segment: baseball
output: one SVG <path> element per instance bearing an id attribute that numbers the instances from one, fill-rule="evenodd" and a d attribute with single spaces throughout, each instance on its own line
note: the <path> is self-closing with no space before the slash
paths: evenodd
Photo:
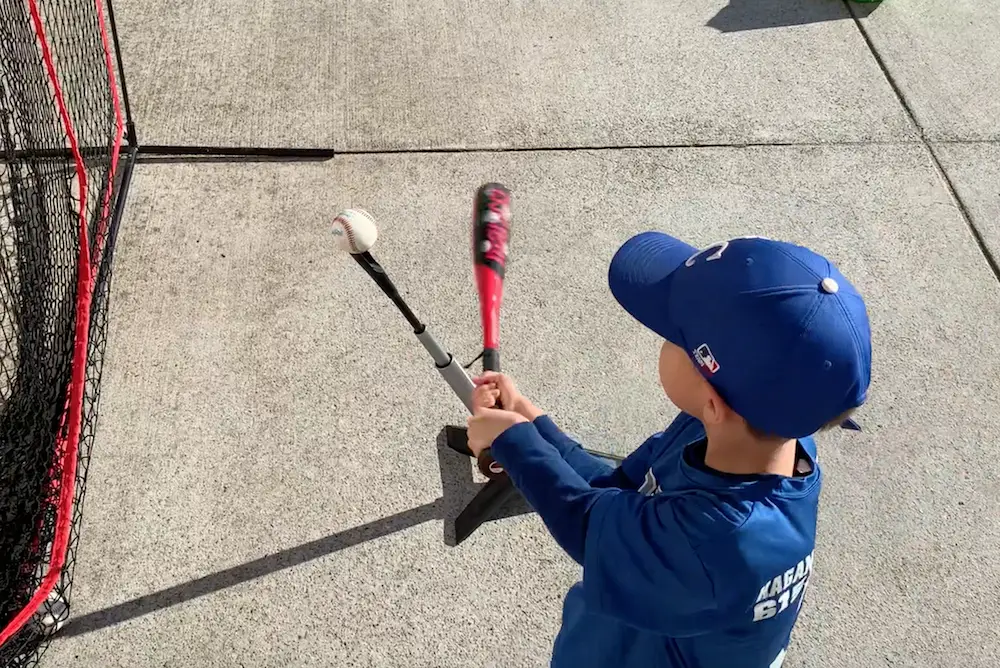
<path id="1" fill-rule="evenodd" d="M 352 254 L 360 254 L 369 250 L 374 244 L 378 236 L 376 223 L 373 217 L 365 211 L 360 209 L 348 209 L 339 213 L 333 221 L 333 233 L 340 248 Z"/>

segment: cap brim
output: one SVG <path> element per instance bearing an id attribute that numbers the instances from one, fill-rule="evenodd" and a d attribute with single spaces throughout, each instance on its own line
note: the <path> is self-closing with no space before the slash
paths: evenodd
<path id="1" fill-rule="evenodd" d="M 674 327 L 668 316 L 669 281 L 671 274 L 693 255 L 699 252 L 696 248 L 662 232 L 651 231 L 639 234 L 626 241 L 615 254 L 610 264 L 608 275 L 609 286 L 613 296 L 626 311 L 640 323 L 668 340 L 675 340 Z"/>

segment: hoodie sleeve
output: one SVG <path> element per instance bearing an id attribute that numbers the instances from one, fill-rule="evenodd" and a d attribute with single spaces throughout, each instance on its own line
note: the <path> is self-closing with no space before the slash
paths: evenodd
<path id="1" fill-rule="evenodd" d="M 580 444 L 561 430 L 547 413 L 535 418 L 534 423 L 538 431 L 543 438 L 555 447 L 564 460 L 585 480 L 593 485 L 595 480 L 610 480 L 615 469 L 599 458 L 585 451 Z M 605 484 L 596 486 L 614 486 Z"/>
<path id="2" fill-rule="evenodd" d="M 634 451 L 616 468 L 611 467 L 603 460 L 585 451 L 580 444 L 562 431 L 548 415 L 542 415 L 533 421 L 543 438 L 554 446 L 563 458 L 585 480 L 590 483 L 592 487 L 637 490 L 642 485 L 651 462 L 655 443 L 662 438 L 663 432 L 653 435 Z"/>
<path id="3" fill-rule="evenodd" d="M 593 611 L 615 618 L 629 625 L 677 637 L 702 631 L 715 609 L 713 585 L 688 537 L 698 529 L 689 525 L 706 516 L 703 511 L 678 508 L 684 501 L 671 496 L 646 496 L 635 491 L 593 487 L 563 459 L 556 447 L 542 437 L 534 423 L 523 422 L 506 429 L 493 443 L 491 451 L 563 550 L 583 567 L 583 588 Z"/>
<path id="4" fill-rule="evenodd" d="M 582 565 L 590 505 L 601 495 L 612 491 L 595 489 L 564 460 L 556 448 L 542 437 L 534 423 L 524 422 L 506 429 L 492 444 L 492 456 L 502 465 L 516 487 L 528 503 L 538 514 L 555 540 L 575 560 Z"/>
<path id="5" fill-rule="evenodd" d="M 583 586 L 588 605 L 594 612 L 615 618 L 631 626 L 674 637 L 682 637 L 700 633 L 712 625 L 717 608 L 713 582 L 691 540 L 698 528 L 688 526 L 700 513 L 685 512 L 680 506 L 686 499 L 669 496 L 646 496 L 630 491 L 613 491 L 596 498 L 590 508 L 583 561 Z"/>

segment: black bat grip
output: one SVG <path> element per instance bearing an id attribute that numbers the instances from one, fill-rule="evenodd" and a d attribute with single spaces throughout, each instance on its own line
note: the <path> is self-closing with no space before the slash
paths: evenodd
<path id="1" fill-rule="evenodd" d="M 483 353 L 482 360 L 483 371 L 489 371 L 500 372 L 499 352 L 496 348 L 486 348 Z"/>
<path id="2" fill-rule="evenodd" d="M 502 465 L 494 460 L 491 455 L 490 448 L 485 448 L 480 454 L 477 460 L 478 468 L 482 474 L 490 479 L 503 475 L 504 471 Z M 483 353 L 482 362 L 484 371 L 500 372 L 499 351 L 494 348 L 485 348 Z M 498 409 L 503 407 L 499 399 L 495 405 Z"/>

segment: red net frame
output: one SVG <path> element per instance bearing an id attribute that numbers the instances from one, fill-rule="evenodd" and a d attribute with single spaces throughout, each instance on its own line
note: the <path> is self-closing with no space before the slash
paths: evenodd
<path id="1" fill-rule="evenodd" d="M 88 463 L 95 431 L 114 243 L 134 153 L 126 154 L 124 171 L 120 166 L 125 127 L 104 0 L 12 0 L 0 10 L 0 114 L 0 218 L 4 241 L 1 256 L 3 273 L 4 377 L 0 384 L 3 418 L 0 427 L 0 455 L 9 476 L 0 492 L 1 549 L 10 553 L 0 583 L 0 666 L 36 665 L 51 636 L 68 618 L 75 550 L 78 542 Z"/>

